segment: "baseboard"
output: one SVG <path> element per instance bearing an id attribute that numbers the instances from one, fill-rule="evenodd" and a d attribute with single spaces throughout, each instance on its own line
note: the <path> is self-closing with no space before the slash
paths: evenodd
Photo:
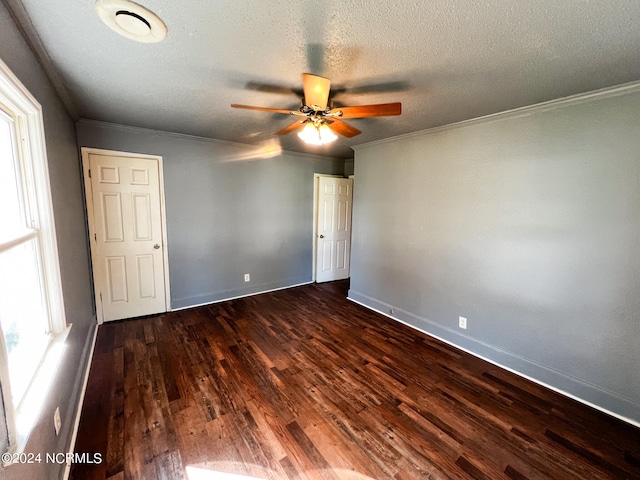
<path id="1" fill-rule="evenodd" d="M 172 311 L 174 311 L 203 306 L 230 300 L 286 289 L 313 283 L 310 277 L 306 276 L 287 280 L 262 284 L 236 289 L 184 298 L 172 300 Z"/>
<path id="2" fill-rule="evenodd" d="M 497 366 L 575 400 L 640 428 L 640 405 L 607 390 L 513 353 L 501 349 L 454 330 L 442 326 L 432 321 L 355 291 L 349 290 L 347 299 L 444 342 Z M 393 315 L 386 313 L 393 309 Z"/>
<path id="3" fill-rule="evenodd" d="M 81 415 L 83 405 L 89 376 L 91 364 L 96 343 L 98 327 L 97 320 L 94 316 L 93 321 L 93 333 L 87 337 L 90 339 L 84 346 L 82 358 L 83 360 L 81 364 L 85 366 L 81 389 L 80 390 L 70 443 L 68 453 L 73 453 L 74 451 Z M 68 462 L 65 467 L 64 473 L 62 478 L 65 480 L 69 479 L 71 465 Z"/>

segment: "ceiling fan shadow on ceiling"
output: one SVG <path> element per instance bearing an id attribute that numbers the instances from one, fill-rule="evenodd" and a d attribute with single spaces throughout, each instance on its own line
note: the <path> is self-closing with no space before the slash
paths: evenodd
<path id="1" fill-rule="evenodd" d="M 338 138 L 336 134 L 349 138 L 359 135 L 361 131 L 342 120 L 346 118 L 363 118 L 400 115 L 402 111 L 401 102 L 370 105 L 333 107 L 331 100 L 331 81 L 327 78 L 303 72 L 302 76 L 303 86 L 303 97 L 300 108 L 296 110 L 278 109 L 273 108 L 236 104 L 231 104 L 231 107 L 236 108 L 262 111 L 296 116 L 300 118 L 293 123 L 275 133 L 285 135 L 300 129 L 298 136 L 306 143 L 316 145 L 331 143 Z"/>

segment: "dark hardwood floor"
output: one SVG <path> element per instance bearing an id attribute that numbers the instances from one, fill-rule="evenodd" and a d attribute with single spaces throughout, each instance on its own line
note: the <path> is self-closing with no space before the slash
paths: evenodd
<path id="1" fill-rule="evenodd" d="M 75 451 L 103 454 L 102 464 L 75 464 L 72 469 L 71 479 L 183 479 L 187 470 L 192 480 L 225 479 L 221 472 L 264 479 L 445 479 L 640 479 L 640 429 L 557 394 L 346 300 L 347 282 L 300 287 L 157 316 L 102 325 L 99 330 Z"/>

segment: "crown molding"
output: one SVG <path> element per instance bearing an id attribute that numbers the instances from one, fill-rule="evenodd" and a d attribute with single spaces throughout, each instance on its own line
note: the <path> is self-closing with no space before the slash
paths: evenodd
<path id="1" fill-rule="evenodd" d="M 21 34 L 32 51 L 36 59 L 43 69 L 45 74 L 49 80 L 68 113 L 75 120 L 79 119 L 78 111 L 53 63 L 45 46 L 37 32 L 21 0 L 3 0 L 9 13 Z"/>
<path id="2" fill-rule="evenodd" d="M 577 105 L 599 99 L 612 97 L 639 92 L 640 90 L 640 81 L 632 82 L 560 98 L 536 104 L 487 115 L 405 134 L 373 141 L 352 146 L 355 151 L 358 148 L 372 146 L 426 135 L 439 133 L 464 127 L 473 125 L 489 123 L 502 120 L 524 117 L 539 113 L 550 111 L 572 105 Z"/>

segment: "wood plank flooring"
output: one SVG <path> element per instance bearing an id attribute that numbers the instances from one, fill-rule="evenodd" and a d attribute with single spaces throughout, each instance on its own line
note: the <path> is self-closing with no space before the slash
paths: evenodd
<path id="1" fill-rule="evenodd" d="M 178 479 L 209 480 L 228 478 L 223 473 L 266 479 L 625 479 L 640 479 L 640 430 L 523 379 L 346 300 L 347 282 L 305 286 L 152 317 L 100 325 L 76 446 L 76 453 L 101 453 L 104 463 L 73 465 L 71 478 L 75 480 Z"/>

